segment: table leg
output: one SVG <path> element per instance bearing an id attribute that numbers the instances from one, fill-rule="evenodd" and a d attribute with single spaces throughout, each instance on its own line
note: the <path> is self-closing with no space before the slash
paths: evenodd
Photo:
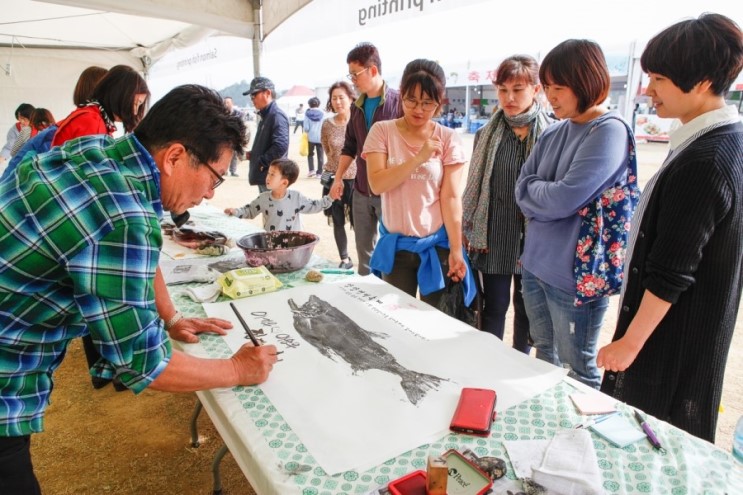
<path id="1" fill-rule="evenodd" d="M 200 445 L 197 429 L 197 420 L 200 413 L 203 408 L 201 402 L 197 399 L 195 407 L 191 417 L 190 429 L 191 433 L 191 446 L 197 449 Z"/>
<path id="2" fill-rule="evenodd" d="M 220 471 L 220 464 L 223 458 L 228 451 L 227 445 L 223 445 L 215 455 L 212 465 L 213 483 L 213 495 L 221 495 L 222 491 Z"/>

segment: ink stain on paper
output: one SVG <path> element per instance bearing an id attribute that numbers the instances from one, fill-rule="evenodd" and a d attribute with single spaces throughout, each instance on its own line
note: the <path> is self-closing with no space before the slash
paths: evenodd
<path id="1" fill-rule="evenodd" d="M 360 371 L 375 369 L 396 375 L 401 378 L 401 386 L 409 401 L 415 405 L 431 390 L 438 390 L 441 382 L 447 380 L 431 375 L 417 372 L 403 367 L 385 347 L 373 340 L 372 336 L 385 338 L 385 335 L 365 330 L 343 312 L 327 302 L 314 295 L 310 295 L 307 302 L 299 307 L 291 298 L 287 301 L 293 313 L 294 327 L 303 338 L 324 356 L 335 361 L 334 355 L 342 359 L 350 365 L 354 374 Z"/>

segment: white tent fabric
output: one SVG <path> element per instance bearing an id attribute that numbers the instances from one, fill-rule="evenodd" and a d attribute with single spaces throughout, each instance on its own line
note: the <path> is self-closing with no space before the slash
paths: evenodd
<path id="1" fill-rule="evenodd" d="M 146 73 L 151 65 L 171 50 L 191 45 L 215 34 L 230 34 L 254 40 L 254 59 L 259 54 L 261 41 L 287 18 L 312 0 L 47 0 L 43 1 L 14 0 L 0 10 L 0 140 L 4 140 L 5 131 L 15 122 L 14 110 L 22 101 L 50 109 L 58 120 L 70 112 L 72 90 L 81 71 L 91 65 L 110 67 L 116 64 L 127 64 Z"/>

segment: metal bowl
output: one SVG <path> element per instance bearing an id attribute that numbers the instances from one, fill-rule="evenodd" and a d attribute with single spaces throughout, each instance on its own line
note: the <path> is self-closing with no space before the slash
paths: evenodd
<path id="1" fill-rule="evenodd" d="M 304 267 L 309 261 L 315 246 L 319 241 L 319 237 L 313 233 L 298 231 L 274 231 L 250 234 L 238 239 L 237 244 L 243 251 L 247 264 L 254 267 L 264 265 L 272 272 L 279 273 L 295 271 Z"/>

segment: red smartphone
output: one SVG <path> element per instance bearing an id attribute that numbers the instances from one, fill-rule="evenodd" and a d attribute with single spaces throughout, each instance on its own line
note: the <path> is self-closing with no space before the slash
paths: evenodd
<path id="1" fill-rule="evenodd" d="M 495 410 L 497 398 L 497 394 L 494 390 L 478 388 L 470 388 L 464 387 L 461 392 L 459 401 L 451 422 L 450 429 L 455 432 L 484 436 L 489 435 L 492 423 L 495 419 Z"/>

